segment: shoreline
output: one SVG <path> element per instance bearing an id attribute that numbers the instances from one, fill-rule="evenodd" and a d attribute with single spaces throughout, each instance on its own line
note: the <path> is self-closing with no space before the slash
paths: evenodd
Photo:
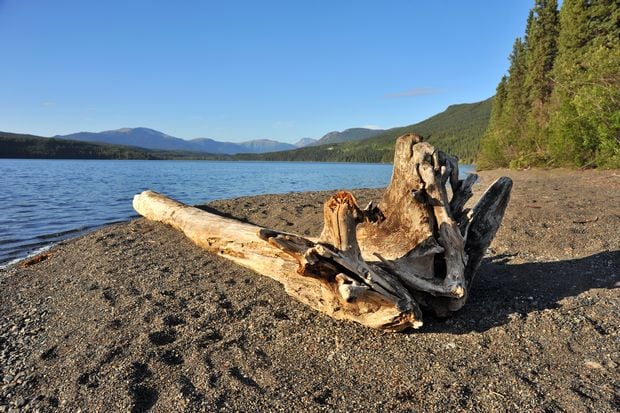
<path id="1" fill-rule="evenodd" d="M 33 258 L 40 254 L 44 253 L 58 245 L 77 239 L 90 233 L 106 227 L 129 222 L 132 220 L 140 218 L 140 216 L 136 214 L 126 219 L 112 221 L 103 224 L 66 230 L 59 234 L 46 234 L 38 236 L 38 238 L 45 238 L 49 239 L 53 238 L 57 238 L 57 239 L 48 243 L 41 242 L 40 245 L 32 249 L 15 251 L 16 255 L 20 255 L 20 256 L 4 261 L 0 261 L 0 271 L 5 270 L 13 266 Z"/>
<path id="2" fill-rule="evenodd" d="M 413 333 L 386 334 L 349 322 L 335 321 L 291 299 L 278 283 L 199 249 L 176 230 L 141 218 L 105 227 L 55 245 L 48 259 L 25 268 L 15 265 L 0 271 L 0 411 L 69 410 L 115 411 L 294 410 L 314 411 L 501 410 L 516 408 L 520 410 L 615 411 L 618 405 L 613 384 L 620 381 L 617 339 L 620 332 L 620 233 L 620 175 L 615 171 L 481 171 L 482 185 L 475 186 L 475 199 L 496 176 L 510 175 L 515 183 L 507 214 L 476 279 L 468 304 L 450 320 L 440 320 L 425 316 L 425 327 Z M 207 206 L 228 215 L 260 225 L 308 236 L 318 235 L 322 222 L 322 203 L 333 191 L 234 198 L 210 202 Z M 352 190 L 361 204 L 380 197 L 381 189 Z"/>
<path id="3" fill-rule="evenodd" d="M 134 215 L 124 219 L 115 220 L 105 224 L 90 226 L 84 229 L 80 228 L 70 229 L 64 232 L 74 234 L 66 238 L 62 238 L 44 245 L 39 246 L 32 250 L 20 252 L 20 256 L 0 262 L 0 270 L 4 270 L 10 267 L 21 263 L 42 253 L 59 244 L 67 242 L 108 226 L 120 223 L 126 223 L 141 217 L 134 212 Z M 475 173 L 495 173 L 492 171 L 502 171 L 509 174 L 511 172 L 528 172 L 503 169 L 490 170 L 478 172 L 473 169 L 474 165 L 464 164 L 459 167 L 466 167 L 462 174 Z M 562 168 L 546 169 L 535 168 L 531 171 L 546 172 L 556 171 L 560 173 L 581 172 L 585 171 L 574 170 Z M 239 162 L 262 163 L 286 163 L 290 161 L 225 161 L 215 161 L 218 162 Z M 236 199 L 251 198 L 257 195 L 250 195 L 248 196 L 235 197 L 215 201 L 215 202 Z M 384 188 L 356 188 L 347 190 L 353 191 L 370 189 L 383 190 Z M 383 165 L 380 163 L 365 163 L 349 162 L 353 164 Z M 284 195 L 296 192 L 285 192 L 287 193 L 265 194 L 266 195 Z M 57 234 L 45 234 L 45 238 L 50 238 Z M 340 162 L 324 162 L 328 164 L 337 164 Z M 103 159 L 79 159 L 82 160 L 95 160 L 99 161 Z M 332 190 L 324 190 L 324 192 L 333 192 L 337 189 Z M 197 208 L 208 204 L 197 204 Z M 608 171 L 614 174 L 613 169 Z M 321 191 L 310 191 L 313 192 L 323 192 Z M 472 166 L 472 170 L 467 168 Z M 607 170 L 598 170 L 602 172 Z"/>
<path id="4" fill-rule="evenodd" d="M 263 163 L 203 162 L 180 163 L 174 162 L 148 163 L 132 163 L 76 161 L 52 161 L 44 160 L 32 162 L 28 160 L 0 162 L 0 169 L 17 175 L 7 188 L 7 194 L 0 202 L 0 208 L 6 211 L 0 223 L 4 230 L 0 240 L 0 262 L 4 263 L 20 256 L 25 256 L 34 249 L 50 242 L 68 238 L 65 233 L 79 231 L 131 218 L 136 215 L 131 206 L 132 196 L 148 188 L 161 192 L 189 204 L 203 203 L 214 198 L 226 198 L 278 191 L 285 192 L 335 187 L 380 187 L 387 183 L 391 169 L 389 165 L 355 164 L 350 165 L 285 163 L 267 164 Z M 45 176 L 39 177 L 37 171 L 46 171 Z M 262 172 L 262 179 L 252 179 Z M 323 169 L 328 171 L 325 178 L 322 173 Z"/>

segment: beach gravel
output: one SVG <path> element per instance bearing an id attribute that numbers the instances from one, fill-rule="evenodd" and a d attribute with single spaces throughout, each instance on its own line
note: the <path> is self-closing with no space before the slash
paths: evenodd
<path id="1" fill-rule="evenodd" d="M 131 412 L 266 411 L 318 411 L 617 412 L 620 408 L 620 173 L 616 171 L 527 170 L 482 172 L 482 185 L 476 185 L 476 198 L 497 176 L 508 175 L 514 179 L 513 195 L 503 224 L 484 261 L 466 306 L 451 319 L 441 320 L 427 316 L 421 330 L 395 334 L 376 331 L 354 323 L 333 320 L 291 299 L 278 283 L 204 251 L 170 227 L 141 219 L 106 227 L 51 248 L 49 258 L 30 266 L 16 265 L 0 271 L 0 412 L 33 411 Z M 316 237 L 322 226 L 322 205 L 332 191 L 261 196 L 212 202 L 206 207 L 255 224 Z M 355 190 L 360 204 L 380 197 L 381 190 Z"/>

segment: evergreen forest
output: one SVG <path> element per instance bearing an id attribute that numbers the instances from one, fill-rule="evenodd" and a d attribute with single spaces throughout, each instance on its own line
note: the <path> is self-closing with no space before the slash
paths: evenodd
<path id="1" fill-rule="evenodd" d="M 488 127 L 481 140 L 481 147 L 477 162 L 478 169 L 502 167 L 525 168 L 532 166 L 549 167 L 587 167 L 619 168 L 620 162 L 620 6 L 617 0 L 564 0 L 559 10 L 557 0 L 536 0 L 528 18 L 524 37 L 516 39 L 509 58 L 510 64 L 508 72 L 498 84 Z"/>

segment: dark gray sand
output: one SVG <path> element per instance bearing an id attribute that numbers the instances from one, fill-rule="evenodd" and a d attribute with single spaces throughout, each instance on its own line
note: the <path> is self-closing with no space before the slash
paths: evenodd
<path id="1" fill-rule="evenodd" d="M 27 267 L 17 265 L 0 272 L 0 411 L 152 411 L 156 412 L 199 411 L 477 411 L 616 412 L 620 407 L 620 172 L 616 171 L 495 171 L 482 173 L 484 185 L 477 185 L 477 195 L 497 176 L 509 174 L 516 183 L 505 221 L 478 275 L 468 305 L 450 320 L 440 320 L 427 316 L 422 329 L 401 334 L 381 333 L 350 322 L 334 321 L 289 298 L 278 283 L 201 250 L 172 228 L 140 219 L 102 229 L 53 248 L 48 259 Z M 214 202 L 209 207 L 260 225 L 313 236 L 320 232 L 322 203 L 332 192 L 261 196 Z M 354 190 L 360 203 L 381 196 L 379 190 Z"/>

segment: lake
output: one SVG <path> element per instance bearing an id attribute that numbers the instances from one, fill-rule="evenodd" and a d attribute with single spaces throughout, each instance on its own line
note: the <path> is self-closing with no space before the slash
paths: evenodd
<path id="1" fill-rule="evenodd" d="M 387 164 L 286 162 L 161 161 L 95 160 L 54 160 L 0 159 L 0 268 L 10 263 L 47 248 L 57 242 L 107 224 L 123 221 L 137 216 L 132 207 L 132 196 L 147 189 L 163 193 L 184 203 L 197 204 L 217 199 L 272 193 L 359 188 L 376 188 L 385 186 L 389 182 L 392 166 Z M 466 165 L 461 167 L 463 173 L 473 168 Z"/>

